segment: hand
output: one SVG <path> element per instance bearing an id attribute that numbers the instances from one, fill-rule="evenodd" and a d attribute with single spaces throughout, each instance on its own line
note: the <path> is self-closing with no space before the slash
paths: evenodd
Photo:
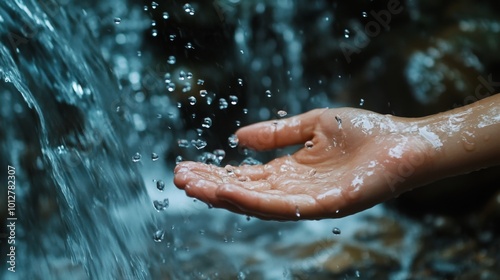
<path id="1" fill-rule="evenodd" d="M 275 159 L 264 165 L 220 167 L 193 162 L 182 162 L 175 169 L 174 184 L 189 195 L 199 199 L 214 207 L 226 208 L 231 211 L 265 219 L 282 220 L 315 219 L 342 217 L 365 209 L 400 194 L 419 183 L 425 168 L 429 168 L 429 152 L 432 148 L 419 132 L 417 124 L 406 119 L 387 115 L 383 115 L 360 109 L 342 108 L 340 109 L 318 109 L 290 118 L 259 123 L 242 128 L 236 132 L 240 144 L 258 150 L 268 150 L 293 145 L 303 145 L 295 154 Z"/>

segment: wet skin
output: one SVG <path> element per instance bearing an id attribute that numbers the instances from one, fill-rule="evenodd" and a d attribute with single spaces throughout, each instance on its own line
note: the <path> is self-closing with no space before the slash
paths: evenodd
<path id="1" fill-rule="evenodd" d="M 304 146 L 293 154 L 275 159 L 263 165 L 228 166 L 220 167 L 193 162 L 182 162 L 175 168 L 174 184 L 189 196 L 197 198 L 214 207 L 225 208 L 234 212 L 271 220 L 287 220 L 336 218 L 356 213 L 400 194 L 413 188 L 438 179 L 497 164 L 500 160 L 500 148 L 488 140 L 500 136 L 500 103 L 497 95 L 465 107 L 444 113 L 423 118 L 402 118 L 354 108 L 318 109 L 290 118 L 259 123 L 242 128 L 236 132 L 241 145 L 257 150 L 269 150 L 298 144 Z M 482 137 L 480 145 L 471 149 L 471 138 L 464 138 L 464 132 Z"/>

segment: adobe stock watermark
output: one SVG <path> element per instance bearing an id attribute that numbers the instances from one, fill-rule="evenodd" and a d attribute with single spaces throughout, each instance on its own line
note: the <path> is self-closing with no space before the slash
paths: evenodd
<path id="1" fill-rule="evenodd" d="M 465 97 L 462 104 L 454 104 L 452 108 L 456 108 L 471 104 L 479 100 L 483 99 L 492 95 L 496 93 L 500 92 L 500 82 L 493 81 L 492 74 L 490 74 L 485 78 L 481 75 L 477 77 L 479 83 L 476 87 L 473 95 L 469 95 Z"/>
<path id="2" fill-rule="evenodd" d="M 226 18 L 225 14 L 226 14 L 229 12 L 233 12 L 235 9 L 236 4 L 232 4 L 232 3 L 228 1 L 214 0 L 212 3 L 213 6 L 221 22 L 225 22 Z"/>
<path id="3" fill-rule="evenodd" d="M 377 37 L 383 29 L 389 32 L 390 28 L 389 24 L 392 20 L 392 16 L 401 13 L 403 10 L 403 8 L 398 0 L 390 0 L 387 5 L 387 9 L 377 12 L 373 10 L 369 13 L 375 19 L 369 22 L 364 26 L 364 30 L 358 27 L 353 28 L 357 35 L 353 38 L 352 42 L 348 41 L 342 41 L 340 44 L 340 48 L 347 62 L 351 63 L 352 60 L 351 57 L 354 53 L 358 54 L 365 48 L 370 44 L 372 38 Z"/>
<path id="4" fill-rule="evenodd" d="M 15 51 L 20 45 L 29 43 L 29 41 L 35 37 L 42 29 L 42 27 L 36 25 L 28 22 L 22 22 L 20 32 L 9 32 L 8 35 L 9 42 Z M 39 2 L 40 6 L 44 12 L 48 15 L 53 17 L 59 13 L 62 6 L 65 6 L 69 4 L 70 0 L 66 0 L 52 1 L 43 0 Z"/>
<path id="5" fill-rule="evenodd" d="M 424 154 L 416 153 L 411 156 L 407 158 L 403 158 L 401 162 L 398 165 L 395 171 L 393 172 L 388 171 L 384 172 L 384 178 L 392 193 L 397 193 L 396 185 L 400 184 L 404 182 L 414 174 L 418 167 L 424 164 L 425 160 Z"/>
<path id="6" fill-rule="evenodd" d="M 30 39 L 34 38 L 38 33 L 39 32 L 39 28 L 27 22 L 24 22 L 20 29 L 24 31 L 21 35 L 21 33 L 9 32 L 8 36 L 9 42 L 14 50 L 17 50 L 18 47 L 23 44 L 27 44 L 28 43 Z"/>
<path id="7" fill-rule="evenodd" d="M 387 184 L 393 193 L 396 193 L 396 186 L 404 182 L 413 175 L 418 168 L 425 163 L 425 156 L 421 154 L 417 153 L 410 157 L 402 159 L 395 170 L 391 172 L 387 170 L 384 174 L 384 178 Z M 454 104 L 453 108 L 461 107 L 475 102 L 488 97 L 500 91 L 500 82 L 493 81 L 492 74 L 489 74 L 486 78 L 482 76 L 477 76 L 478 84 L 476 87 L 474 94 L 465 97 L 462 104 Z M 469 132 L 465 131 L 461 134 L 462 141 L 464 141 L 465 145 L 474 146 L 473 140 L 474 138 Z M 433 158 L 439 150 L 437 149 L 432 149 L 429 157 Z M 424 131 L 423 136 L 430 134 Z"/>
<path id="8" fill-rule="evenodd" d="M 9 165 L 7 167 L 7 208 L 8 212 L 7 223 L 7 234 L 1 234 L 2 238 L 6 238 L 7 240 L 8 247 L 6 256 L 8 265 L 7 270 L 10 272 L 16 272 L 16 260 L 17 256 L 16 243 L 16 229 L 17 217 L 16 212 L 17 208 L 16 201 L 16 167 Z"/>

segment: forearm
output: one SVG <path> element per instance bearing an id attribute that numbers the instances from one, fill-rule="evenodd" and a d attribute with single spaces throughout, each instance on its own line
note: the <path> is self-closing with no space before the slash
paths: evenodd
<path id="1" fill-rule="evenodd" d="M 442 178 L 471 172 L 480 169 L 500 164 L 500 93 L 466 106 L 442 113 L 423 118 L 418 122 L 422 123 L 419 127 L 426 129 L 420 131 L 420 135 L 434 147 L 430 150 L 431 165 L 430 176 L 438 178 Z"/>

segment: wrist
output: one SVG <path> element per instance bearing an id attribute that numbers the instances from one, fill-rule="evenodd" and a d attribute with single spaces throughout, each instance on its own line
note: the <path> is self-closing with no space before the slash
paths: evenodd
<path id="1" fill-rule="evenodd" d="M 500 136 L 499 104 L 493 100 L 482 100 L 473 104 L 446 112 L 422 118 L 418 120 L 421 133 L 419 134 L 435 148 L 428 151 L 432 168 L 429 175 L 437 179 L 448 177 L 471 172 L 484 168 L 495 165 L 500 163 L 500 147 L 496 141 Z"/>
<path id="2" fill-rule="evenodd" d="M 433 182 L 441 177 L 439 170 L 442 164 L 441 160 L 445 152 L 444 145 L 442 138 L 434 129 L 433 125 L 434 123 L 432 118 L 426 117 L 421 118 L 401 118 L 404 125 L 401 133 L 410 139 L 414 139 L 412 145 L 412 151 L 401 164 L 406 165 L 406 169 L 413 171 L 404 185 L 404 191 Z"/>

